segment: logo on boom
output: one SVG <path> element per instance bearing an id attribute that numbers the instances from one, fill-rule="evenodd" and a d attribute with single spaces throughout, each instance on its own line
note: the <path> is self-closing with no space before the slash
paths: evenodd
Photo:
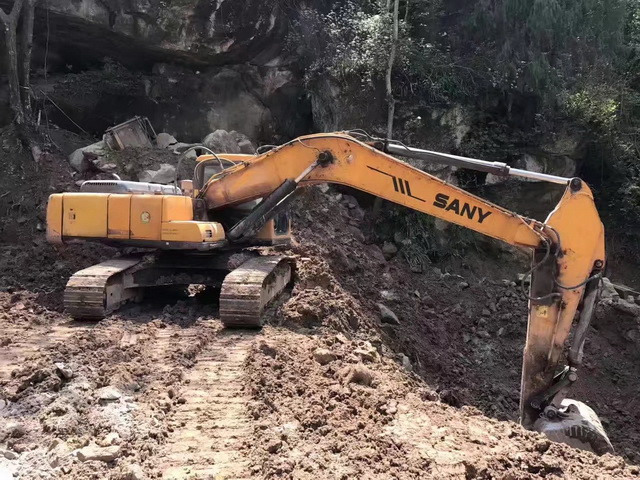
<path id="1" fill-rule="evenodd" d="M 425 200 L 415 196 L 412 194 L 410 184 L 408 180 L 400 178 L 370 166 L 366 166 L 370 169 L 392 178 L 394 189 L 395 191 L 412 198 L 420 201 L 425 203 Z"/>
<path id="2" fill-rule="evenodd" d="M 477 214 L 477 222 L 482 224 L 485 219 L 493 213 L 491 212 L 484 212 L 481 207 L 473 206 L 465 202 L 461 203 L 457 198 L 449 201 L 450 197 L 448 195 L 441 193 L 437 193 L 433 204 L 435 207 L 443 209 L 446 211 L 452 211 L 456 214 L 462 217 L 466 216 L 468 219 L 472 220 L 476 218 L 476 212 Z"/>

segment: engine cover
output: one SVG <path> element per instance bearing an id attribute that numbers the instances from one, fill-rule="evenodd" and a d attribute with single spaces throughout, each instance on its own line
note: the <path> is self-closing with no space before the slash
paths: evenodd
<path id="1" fill-rule="evenodd" d="M 176 195 L 181 195 L 182 193 L 178 187 L 170 185 L 158 184 L 143 182 L 139 182 L 116 180 L 92 180 L 83 182 L 80 188 L 80 192 L 95 193 L 115 193 L 124 194 L 128 193 L 151 194 Z"/>

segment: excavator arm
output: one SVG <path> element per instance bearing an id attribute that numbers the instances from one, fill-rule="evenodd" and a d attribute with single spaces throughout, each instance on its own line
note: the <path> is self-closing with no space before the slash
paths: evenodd
<path id="1" fill-rule="evenodd" d="M 585 405 L 565 398 L 566 391 L 577 378 L 577 367 L 581 364 L 584 339 L 591 317 L 605 260 L 604 231 L 589 187 L 578 178 L 568 179 L 514 170 L 506 165 L 429 152 L 382 141 L 360 141 L 348 133 L 307 135 L 255 157 L 230 158 L 226 168 L 210 178 L 207 183 L 196 187 L 211 211 L 244 203 L 259 198 L 263 199 L 250 215 L 227 232 L 228 239 L 238 242 L 248 239 L 264 224 L 299 186 L 322 183 L 342 184 L 467 228 L 515 246 L 533 250 L 527 336 L 524 350 L 520 402 L 520 422 L 527 428 L 543 431 L 553 439 L 601 453 L 612 448 L 594 412 Z M 564 195 L 544 223 L 524 217 L 484 200 L 395 158 L 384 151 L 416 158 L 439 161 L 501 174 L 513 173 L 567 185 Z M 578 320 L 566 367 L 559 364 L 577 314 Z M 200 158 L 205 162 L 222 162 L 218 155 Z"/>

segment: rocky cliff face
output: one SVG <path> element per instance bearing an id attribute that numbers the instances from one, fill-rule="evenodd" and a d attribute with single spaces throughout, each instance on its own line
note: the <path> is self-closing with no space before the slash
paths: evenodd
<path id="1" fill-rule="evenodd" d="M 99 133 L 109 126 L 135 115 L 147 115 L 158 130 L 164 130 L 188 141 L 199 141 L 206 134 L 217 129 L 236 130 L 246 133 L 252 140 L 268 142 L 301 134 L 311 129 L 311 113 L 296 63 L 285 47 L 289 24 L 297 13 L 283 1 L 274 2 L 227 0 L 49 0 L 46 4 L 41 2 L 36 15 L 34 67 L 34 85 L 58 104 L 64 113 L 48 104 L 53 121 L 71 129 L 75 129 L 66 116 L 92 133 Z M 0 6 L 10 10 L 12 0 L 0 0 Z"/>
<path id="2" fill-rule="evenodd" d="M 71 46 L 91 56 L 112 53 L 114 48 L 120 49 L 119 54 L 144 52 L 150 60 L 174 61 L 204 65 L 249 62 L 256 65 L 273 66 L 282 63 L 282 42 L 286 35 L 290 12 L 284 1 L 266 2 L 255 0 L 171 0 L 49 0 L 39 11 L 39 21 L 46 21 L 46 10 L 49 10 L 50 39 L 55 46 L 67 47 Z M 0 5 L 11 5 L 11 0 L 1 0 Z M 38 29 L 40 36 L 47 34 L 44 29 Z M 133 55 L 128 60 L 135 60 Z"/>

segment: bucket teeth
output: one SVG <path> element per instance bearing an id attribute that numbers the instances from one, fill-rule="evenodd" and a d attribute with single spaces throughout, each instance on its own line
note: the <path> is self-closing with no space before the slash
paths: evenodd
<path id="1" fill-rule="evenodd" d="M 220 295 L 220 316 L 224 326 L 231 327 L 257 328 L 263 326 L 262 314 L 266 306 L 280 294 L 291 280 L 292 276 L 292 265 L 288 258 L 281 256 L 260 256 L 246 262 L 240 267 L 232 271 L 224 280 Z"/>

